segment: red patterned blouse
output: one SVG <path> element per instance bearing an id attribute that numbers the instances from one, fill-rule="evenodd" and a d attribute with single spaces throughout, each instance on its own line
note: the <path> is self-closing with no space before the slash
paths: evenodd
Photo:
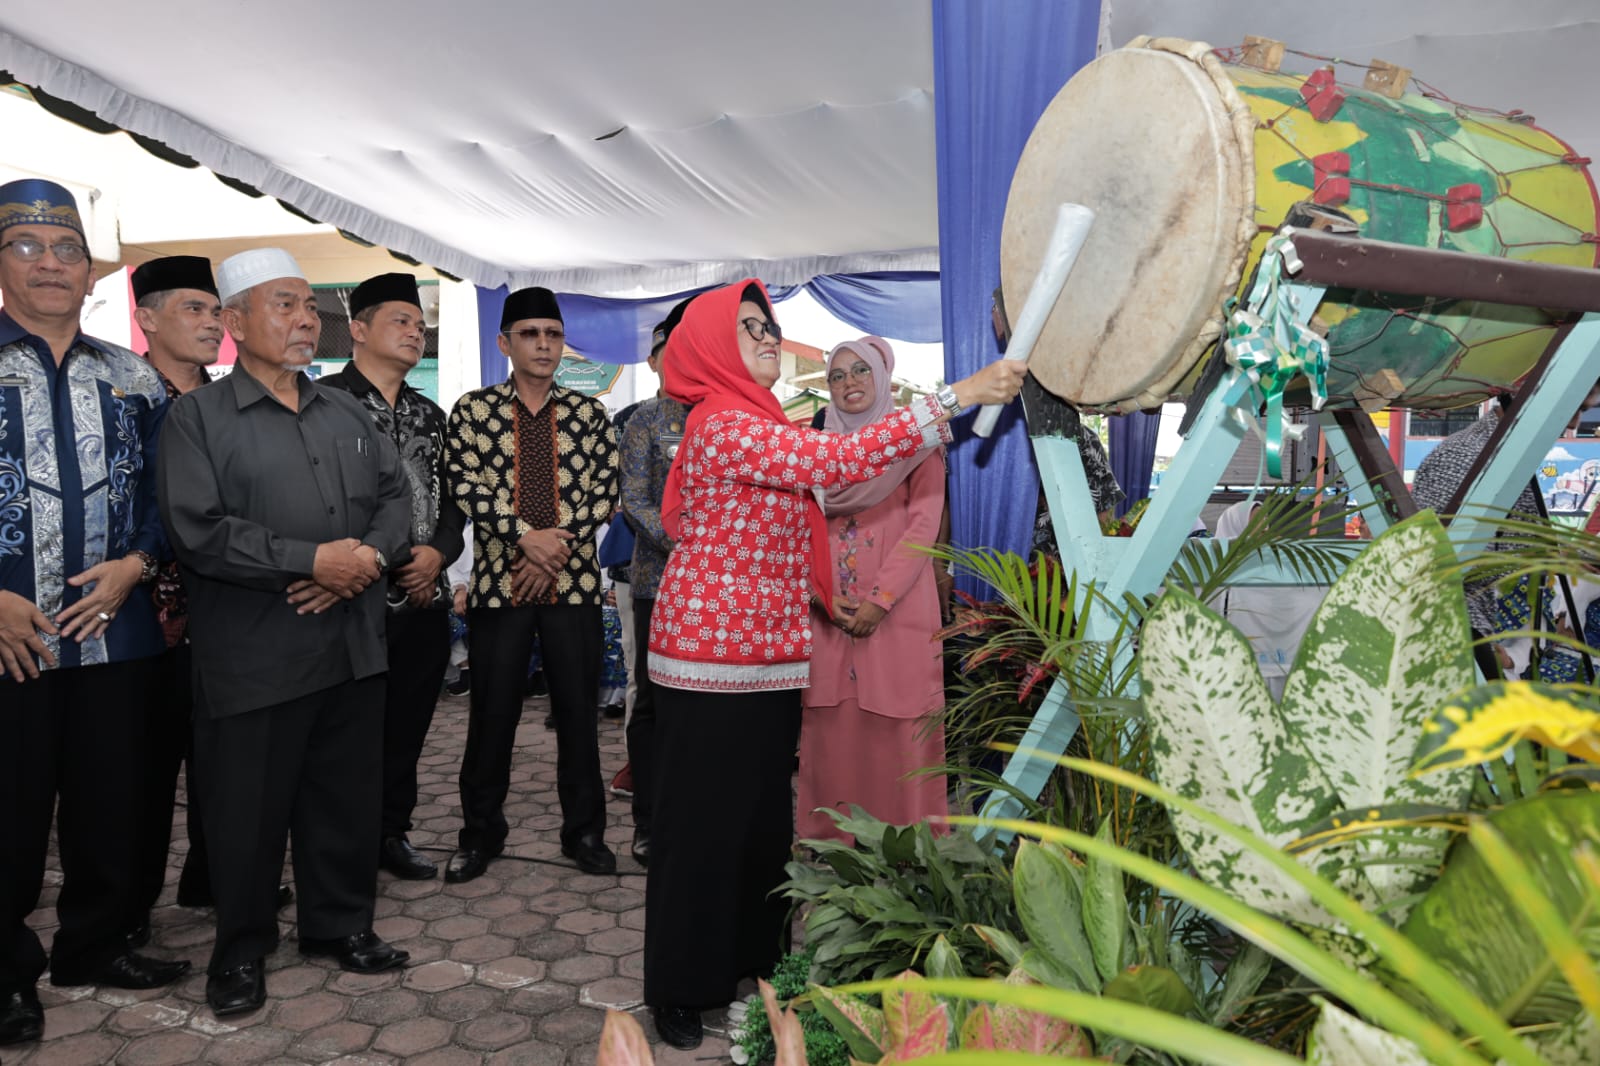
<path id="1" fill-rule="evenodd" d="M 897 462 L 951 438 L 936 400 L 928 395 L 853 434 L 830 434 L 784 425 L 733 409 L 712 415 L 682 444 L 683 502 L 680 538 L 667 562 L 654 609 L 650 637 L 649 675 L 656 683 L 688 690 L 733 692 L 807 687 L 811 641 L 809 605 L 810 535 L 807 512 L 812 490 L 867 480 Z"/>

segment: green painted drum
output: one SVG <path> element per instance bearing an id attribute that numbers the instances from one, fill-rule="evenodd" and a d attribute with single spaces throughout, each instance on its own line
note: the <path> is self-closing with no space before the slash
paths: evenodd
<path id="1" fill-rule="evenodd" d="M 1061 202 L 1083 203 L 1096 211 L 1096 224 L 1035 349 L 1030 367 L 1047 388 L 1079 406 L 1116 412 L 1146 408 L 1188 395 L 1224 328 L 1224 300 L 1239 293 L 1269 238 L 1297 203 L 1314 202 L 1350 216 L 1364 237 L 1425 247 L 1576 266 L 1596 266 L 1597 196 L 1586 164 L 1562 141 L 1520 116 L 1467 108 L 1431 95 L 1406 94 L 1398 99 L 1335 82 L 1330 68 L 1306 76 L 1272 72 L 1228 62 L 1208 45 L 1171 39 L 1140 39 L 1087 65 L 1068 82 L 1039 119 L 1014 174 L 1002 234 L 1002 279 L 1010 307 L 1022 307 Z M 1476 403 L 1520 380 L 1549 345 L 1565 312 L 1331 289 L 1316 313 L 1330 344 L 1329 404 L 1389 402 L 1401 407 L 1447 408 Z"/>

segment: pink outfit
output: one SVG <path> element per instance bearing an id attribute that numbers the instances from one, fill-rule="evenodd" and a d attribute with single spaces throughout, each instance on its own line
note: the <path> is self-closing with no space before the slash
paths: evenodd
<path id="1" fill-rule="evenodd" d="M 813 607 L 810 683 L 803 696 L 797 826 L 800 838 L 842 838 L 825 815 L 812 813 L 817 806 L 846 810 L 853 802 L 884 821 L 903 825 L 946 813 L 946 781 L 941 777 L 902 778 L 907 772 L 945 762 L 942 728 L 928 729 L 927 715 L 943 706 L 941 644 L 933 638 L 941 623 L 932 559 L 908 547 L 932 544 L 937 538 L 945 497 L 945 463 L 939 452 L 924 461 L 881 502 L 857 514 L 828 518 L 836 594 L 885 607 L 888 613 L 869 637 L 857 639 L 841 631 Z"/>

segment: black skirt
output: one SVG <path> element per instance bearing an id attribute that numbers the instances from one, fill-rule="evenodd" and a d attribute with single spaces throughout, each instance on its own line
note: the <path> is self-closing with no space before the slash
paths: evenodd
<path id="1" fill-rule="evenodd" d="M 787 946 L 787 901 L 771 894 L 782 881 L 793 843 L 794 819 L 791 783 L 801 712 L 799 689 L 741 693 L 708 693 L 656 686 L 654 814 L 647 884 L 644 999 L 650 1005 L 706 1009 L 729 1004 L 742 977 L 768 974 Z"/>

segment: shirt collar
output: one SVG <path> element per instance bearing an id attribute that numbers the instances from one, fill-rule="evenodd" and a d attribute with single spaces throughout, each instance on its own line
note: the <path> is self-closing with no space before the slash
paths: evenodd
<path id="1" fill-rule="evenodd" d="M 43 339 L 29 332 L 2 309 L 0 309 L 0 346 L 6 346 L 21 340 L 31 338 L 42 343 Z M 84 334 L 80 331 L 76 333 L 68 351 L 81 343 L 104 355 L 112 355 L 112 349 L 104 342 Z"/>
<path id="2" fill-rule="evenodd" d="M 342 368 L 340 374 L 351 393 L 357 396 L 372 394 L 381 395 L 377 386 L 370 381 L 359 369 L 353 359 Z M 406 379 L 402 379 L 397 395 L 396 408 L 409 392 L 415 391 Z M 384 399 L 385 407 L 388 401 Z"/>
<path id="3" fill-rule="evenodd" d="M 239 364 L 235 363 L 233 369 L 227 377 L 232 384 L 237 407 L 241 410 L 265 399 L 276 400 L 266 386 L 251 375 Z M 297 386 L 300 410 L 304 410 L 308 404 L 318 398 L 318 393 L 313 383 L 302 371 L 297 376 Z"/>

